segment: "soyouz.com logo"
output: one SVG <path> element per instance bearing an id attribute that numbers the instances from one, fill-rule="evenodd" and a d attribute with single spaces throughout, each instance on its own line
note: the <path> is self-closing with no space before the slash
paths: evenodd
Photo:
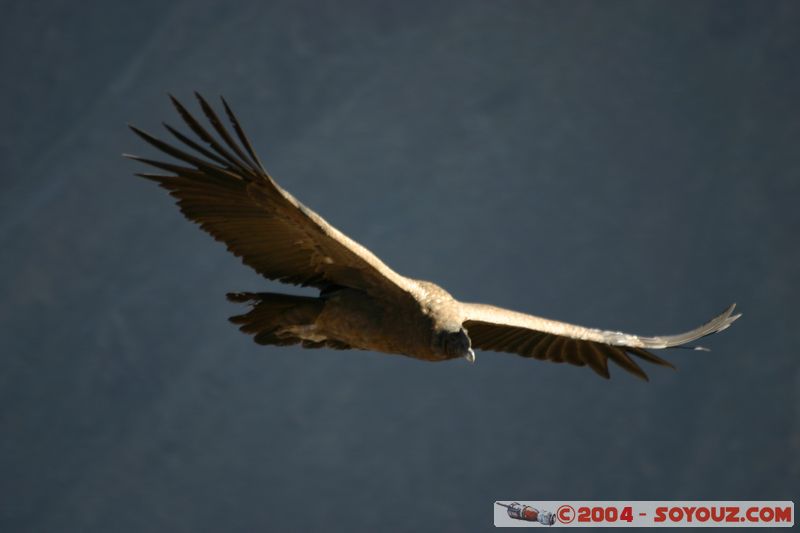
<path id="1" fill-rule="evenodd" d="M 790 501 L 535 501 L 496 501 L 494 507 L 494 526 L 499 527 L 751 527 L 792 527 L 794 523 L 794 503 Z"/>

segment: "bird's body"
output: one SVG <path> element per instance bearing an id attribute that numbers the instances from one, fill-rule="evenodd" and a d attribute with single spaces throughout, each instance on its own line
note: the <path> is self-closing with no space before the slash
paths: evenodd
<path id="1" fill-rule="evenodd" d="M 431 298 L 420 299 L 403 297 L 385 300 L 351 288 L 334 291 L 325 301 L 325 305 L 318 321 L 317 328 L 320 333 L 360 349 L 405 355 L 424 360 L 442 360 L 448 358 L 438 345 L 437 340 L 447 327 L 442 321 L 451 311 L 453 299 L 442 290 Z"/>
<path id="2" fill-rule="evenodd" d="M 233 301 L 247 301 L 254 304 L 250 313 L 233 318 L 233 322 L 242 324 L 247 333 L 252 327 L 263 330 L 262 314 L 283 320 L 271 333 L 279 339 L 301 343 L 307 347 L 325 346 L 342 349 L 351 348 L 403 355 L 429 361 L 441 361 L 463 356 L 463 353 L 447 352 L 445 344 L 448 335 L 459 334 L 463 320 L 460 312 L 460 304 L 445 290 L 429 282 L 409 280 L 413 284 L 417 284 L 412 293 L 399 295 L 383 295 L 375 296 L 363 291 L 347 288 L 339 288 L 325 293 L 318 298 L 304 297 L 292 297 L 294 314 L 275 311 L 274 304 L 279 301 L 286 302 L 287 295 L 264 293 L 240 293 L 228 295 Z M 272 336 L 257 337 L 256 341 L 273 341 Z M 307 312 L 296 314 L 297 308 L 304 308 Z"/>
<path id="3" fill-rule="evenodd" d="M 169 173 L 140 175 L 159 183 L 177 198 L 181 211 L 266 278 L 293 284 L 315 287 L 321 292 L 315 297 L 270 293 L 231 293 L 229 300 L 251 304 L 250 312 L 230 318 L 243 331 L 254 335 L 256 343 L 279 346 L 297 344 L 310 348 L 358 349 L 397 354 L 428 361 L 439 361 L 464 357 L 474 362 L 474 348 L 514 353 L 527 357 L 591 367 L 596 373 L 608 378 L 608 358 L 639 377 L 648 378 L 630 355 L 664 366 L 672 366 L 649 350 L 680 346 L 728 327 L 739 315 L 733 315 L 734 305 L 704 325 L 679 335 L 648 337 L 582 327 L 481 304 L 461 303 L 433 282 L 410 279 L 393 271 L 371 252 L 337 230 L 275 183 L 264 169 L 229 106 L 223 101 L 224 108 L 239 141 L 235 141 L 209 104 L 197 94 L 202 109 L 218 136 L 211 135 L 174 97 L 172 101 L 188 126 L 206 147 L 165 124 L 169 132 L 194 153 L 184 151 L 132 127 L 145 141 L 188 166 L 129 156 Z"/>

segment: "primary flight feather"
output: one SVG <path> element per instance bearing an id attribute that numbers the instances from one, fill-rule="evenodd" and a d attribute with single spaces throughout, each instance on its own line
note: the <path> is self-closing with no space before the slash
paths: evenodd
<path id="1" fill-rule="evenodd" d="M 460 302 L 432 282 L 411 279 L 396 273 L 371 252 L 337 230 L 279 186 L 265 170 L 232 110 L 222 98 L 222 105 L 233 131 L 233 135 L 202 95 L 195 93 L 210 128 L 200 123 L 175 97 L 169 97 L 197 141 L 165 123 L 166 130 L 185 147 L 179 148 L 130 125 L 140 138 L 179 162 L 171 163 L 125 155 L 167 173 L 139 173 L 170 191 L 184 215 L 221 242 L 242 261 L 268 279 L 318 288 L 318 298 L 274 293 L 229 293 L 229 300 L 251 304 L 250 312 L 230 318 L 261 345 L 301 345 L 308 348 L 360 349 L 405 355 L 430 362 L 459 358 L 475 359 L 473 348 L 513 353 L 526 357 L 587 366 L 608 379 L 608 359 L 645 380 L 647 376 L 631 355 L 662 366 L 673 366 L 649 350 L 678 347 L 726 328 L 741 315 L 733 315 L 734 305 L 699 328 L 677 335 L 649 337 L 582 327 L 486 305 Z"/>

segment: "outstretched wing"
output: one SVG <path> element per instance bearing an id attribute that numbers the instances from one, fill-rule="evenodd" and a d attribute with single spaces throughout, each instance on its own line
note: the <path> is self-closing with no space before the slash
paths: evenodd
<path id="1" fill-rule="evenodd" d="M 203 112 L 216 133 L 216 137 L 200 124 L 176 98 L 169 96 L 183 120 L 205 146 L 166 124 L 163 126 L 185 147 L 177 148 L 131 125 L 134 132 L 153 147 L 178 160 L 179 164 L 162 162 L 131 155 L 126 156 L 162 170 L 169 174 L 142 173 L 137 175 L 156 181 L 176 198 L 183 214 L 217 239 L 225 243 L 228 249 L 245 263 L 267 278 L 293 284 L 314 286 L 324 290 L 333 286 L 346 286 L 374 293 L 386 291 L 406 291 L 410 281 L 389 268 L 368 250 L 343 234 L 280 187 L 266 172 L 228 104 L 222 98 L 222 103 L 239 142 L 234 139 L 206 100 L 195 92 Z"/>
<path id="2" fill-rule="evenodd" d="M 618 332 L 587 328 L 481 304 L 462 304 L 465 327 L 474 347 L 486 350 L 515 353 L 521 356 L 556 362 L 565 362 L 580 366 L 588 365 L 600 375 L 608 379 L 608 358 L 626 370 L 647 381 L 647 375 L 629 355 L 634 355 L 649 362 L 674 368 L 672 364 L 652 354 L 647 350 L 682 346 L 699 338 L 724 330 L 741 315 L 733 315 L 735 304 L 727 308 L 723 313 L 696 329 L 678 335 L 646 337 Z"/>

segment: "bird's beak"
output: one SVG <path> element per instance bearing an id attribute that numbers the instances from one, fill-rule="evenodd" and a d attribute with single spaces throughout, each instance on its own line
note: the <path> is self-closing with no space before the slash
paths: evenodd
<path id="1" fill-rule="evenodd" d="M 476 357 L 475 353 L 472 348 L 469 348 L 467 354 L 464 356 L 466 360 L 470 363 L 475 363 Z"/>

